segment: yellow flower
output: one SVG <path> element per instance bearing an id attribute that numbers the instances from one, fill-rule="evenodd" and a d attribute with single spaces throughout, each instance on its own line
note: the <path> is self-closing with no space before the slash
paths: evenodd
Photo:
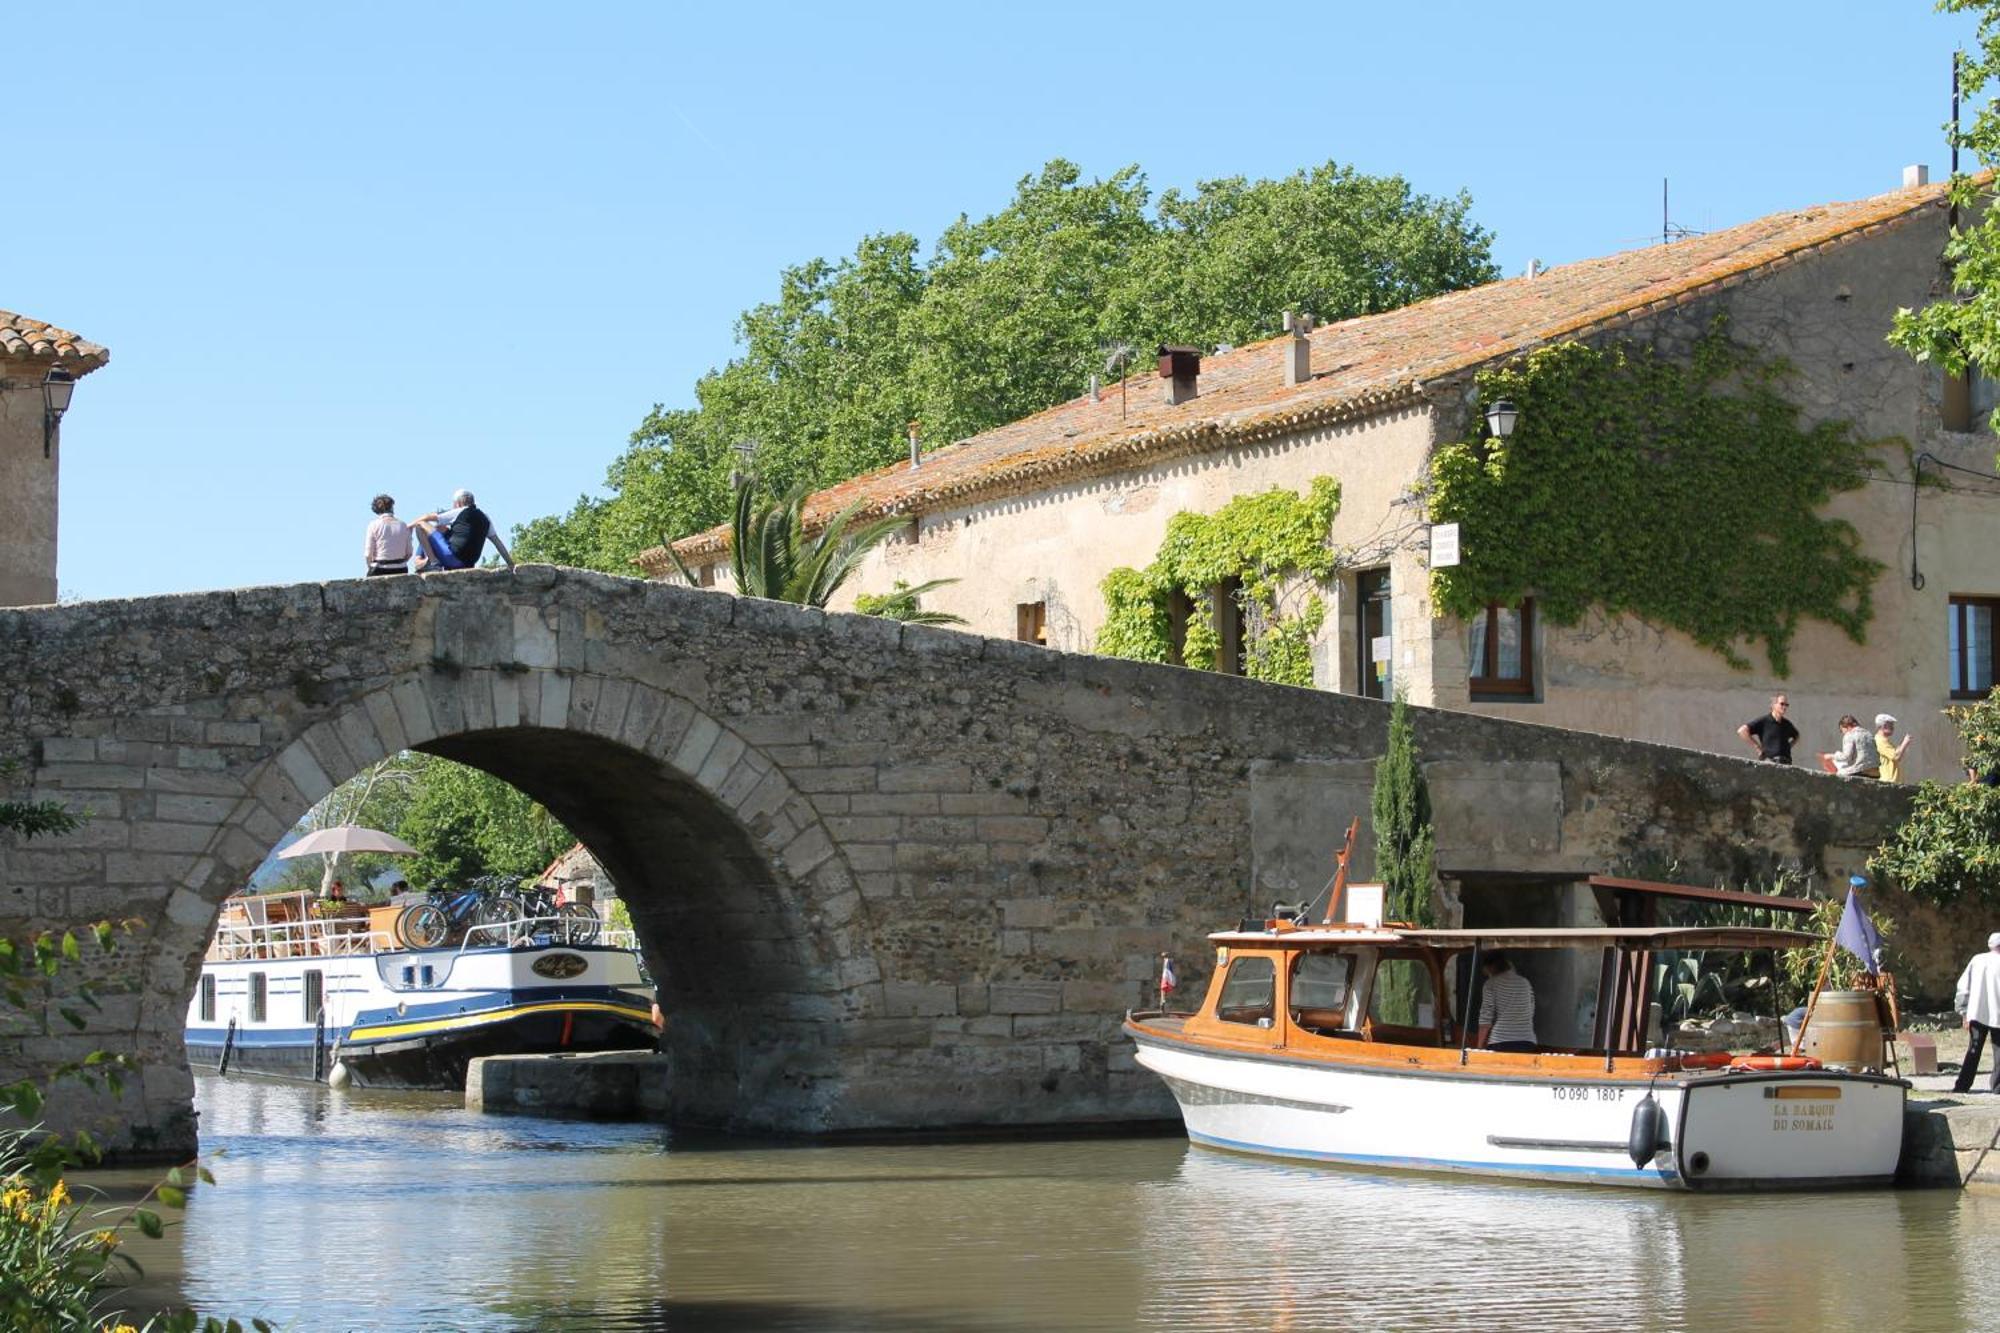
<path id="1" fill-rule="evenodd" d="M 22 1220 L 29 1220 L 33 1196 L 30 1188 L 24 1185 L 11 1185 L 4 1190 L 0 1190 L 0 1212 L 16 1216 Z"/>
<path id="2" fill-rule="evenodd" d="M 115 1231 L 106 1229 L 96 1232 L 93 1237 L 94 1244 L 107 1251 L 114 1249 L 120 1244 L 120 1238 Z"/>
<path id="3" fill-rule="evenodd" d="M 52 1211 L 68 1203 L 71 1197 L 65 1181 L 58 1179 L 48 1195 L 47 1202 L 47 1207 Z"/>
<path id="4" fill-rule="evenodd" d="M 103 1333 L 138 1333 L 138 1329 L 128 1324 L 120 1323 L 114 1326 L 110 1325 L 103 1326 Z"/>

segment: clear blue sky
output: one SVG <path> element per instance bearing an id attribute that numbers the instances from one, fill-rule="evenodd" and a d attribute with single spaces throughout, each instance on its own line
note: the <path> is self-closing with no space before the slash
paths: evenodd
<path id="1" fill-rule="evenodd" d="M 731 356 L 734 314 L 771 294 L 782 265 L 846 251 L 867 231 L 910 230 L 928 242 L 955 214 L 999 207 L 1020 177 L 1061 154 L 1096 176 L 1137 161 L 1157 189 L 1221 175 L 1273 176 L 1330 158 L 1442 193 L 1468 189 L 1506 272 L 1627 248 L 1658 234 L 1661 177 L 1672 177 L 1675 221 L 1706 230 L 1781 209 L 1891 189 L 1908 161 L 1944 168 L 1949 52 L 1972 28 L 1915 0 L 1606 5 L 1580 4 L 1069 6 L 864 6 L 407 4 L 13 6 L 5 20 L 11 159 L 0 303 L 110 346 L 112 363 L 80 384 L 64 435 L 61 591 L 91 598 L 354 575 L 371 494 L 389 489 L 413 515 L 468 484 L 503 526 L 566 507 L 601 475 L 652 403 L 687 403 L 696 377 Z"/>

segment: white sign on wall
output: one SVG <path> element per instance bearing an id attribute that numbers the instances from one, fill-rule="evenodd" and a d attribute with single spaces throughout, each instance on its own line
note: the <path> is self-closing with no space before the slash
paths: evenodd
<path id="1" fill-rule="evenodd" d="M 1384 663 L 1390 661 L 1392 657 L 1392 638 L 1388 636 L 1371 637 L 1370 646 L 1370 661 L 1378 663 Z"/>
<path id="2" fill-rule="evenodd" d="M 1460 525 L 1456 522 L 1433 525 L 1430 529 L 1430 567 L 1434 569 L 1460 565 Z"/>

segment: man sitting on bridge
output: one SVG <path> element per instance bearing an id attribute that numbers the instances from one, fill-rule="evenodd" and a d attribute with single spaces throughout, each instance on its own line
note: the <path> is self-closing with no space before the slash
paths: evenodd
<path id="1" fill-rule="evenodd" d="M 476 563 L 485 545 L 490 541 L 509 568 L 513 567 L 511 556 L 486 514 L 476 505 L 473 494 L 461 487 L 453 494 L 452 507 L 440 513 L 427 514 L 410 524 L 420 540 L 423 557 L 419 566 L 420 571 L 470 568 Z"/>

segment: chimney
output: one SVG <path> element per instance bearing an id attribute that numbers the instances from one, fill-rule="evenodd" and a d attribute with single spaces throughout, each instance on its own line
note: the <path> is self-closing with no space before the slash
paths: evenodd
<path id="1" fill-rule="evenodd" d="M 1158 373 L 1160 378 L 1167 381 L 1165 400 L 1169 405 L 1177 405 L 1191 400 L 1197 396 L 1197 383 L 1200 370 L 1200 353 L 1192 346 L 1161 345 L 1158 350 Z"/>
<path id="2" fill-rule="evenodd" d="M 1093 373 L 1090 378 L 1089 391 L 1090 401 L 1094 403 L 1101 400 L 1101 384 L 1100 377 Z"/>
<path id="3" fill-rule="evenodd" d="M 912 420 L 908 425 L 908 435 L 910 466 L 914 470 L 920 466 L 921 447 L 920 442 L 920 423 Z"/>
<path id="4" fill-rule="evenodd" d="M 1531 280 L 1537 278 L 1543 270 L 1542 262 L 1537 258 L 1531 258 L 1524 275 Z"/>
<path id="5" fill-rule="evenodd" d="M 1309 338 L 1314 322 L 1311 316 L 1287 311 L 1283 317 L 1283 329 L 1290 335 L 1285 352 L 1285 385 L 1292 386 L 1308 382 L 1311 378 L 1311 351 Z"/>
<path id="6" fill-rule="evenodd" d="M 1902 173 L 1902 184 L 1905 189 L 1929 184 L 1929 175 L 1928 166 L 1924 164 L 1913 164 L 1904 166 Z"/>

